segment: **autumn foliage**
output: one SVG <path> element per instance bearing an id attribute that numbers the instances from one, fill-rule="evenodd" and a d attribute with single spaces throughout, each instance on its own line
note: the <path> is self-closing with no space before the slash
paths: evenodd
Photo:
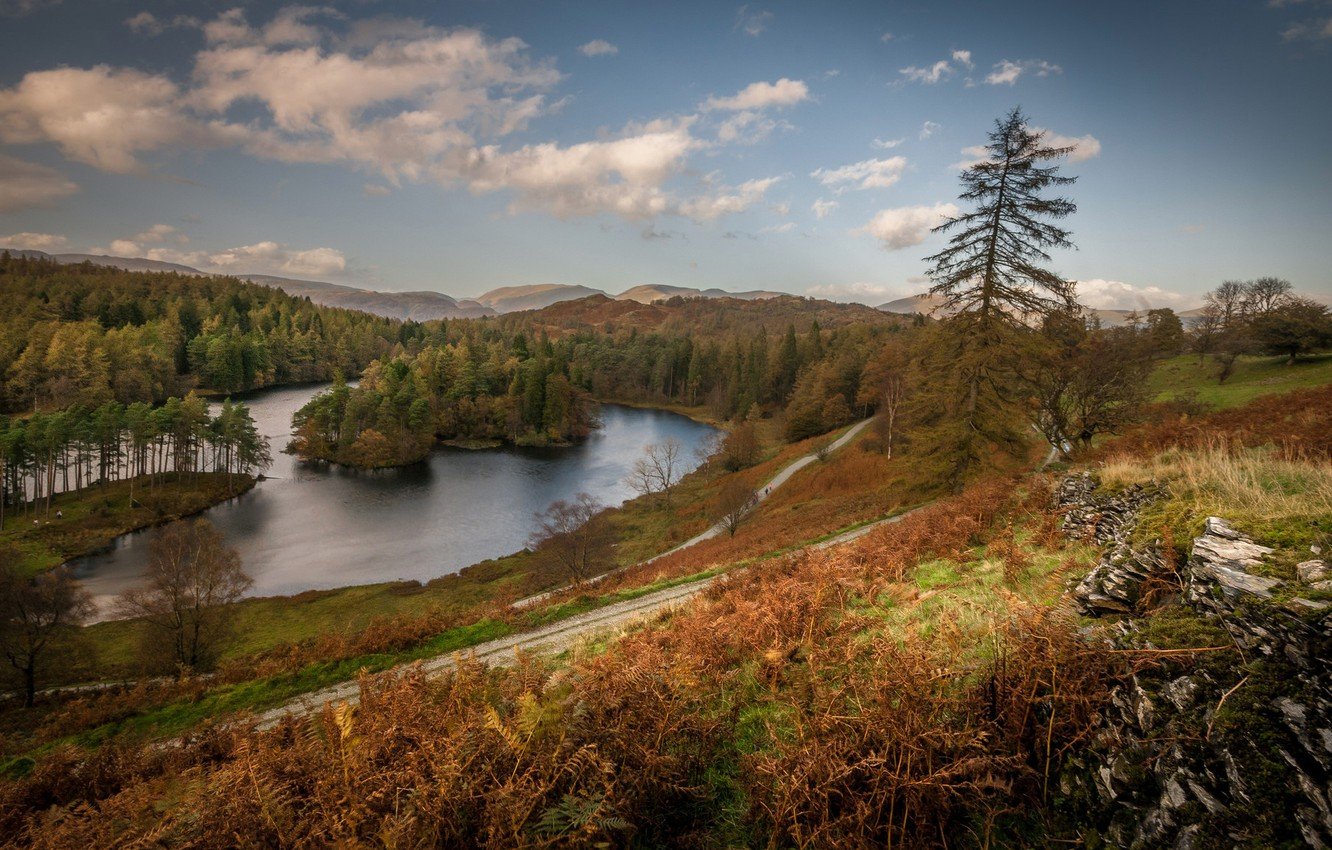
<path id="1" fill-rule="evenodd" d="M 1106 658 L 1080 640 L 1057 611 L 1029 607 L 1015 600 L 993 624 L 992 649 L 982 654 L 961 652 L 962 633 L 946 625 L 938 635 L 878 630 L 856 602 L 888 596 L 914 605 L 910 572 L 921 559 L 947 556 L 964 562 L 991 531 L 1044 498 L 1019 504 L 1012 481 L 994 481 L 912 514 L 838 550 L 798 554 L 757 565 L 716 588 L 665 627 L 639 630 L 603 653 L 558 670 L 530 658 L 494 671 L 468 661 L 438 680 L 416 671 L 361 679 L 361 704 L 332 706 L 311 717 L 291 719 L 269 732 L 208 730 L 174 747 L 62 748 L 39 761 L 27 777 L 0 785 L 0 832 L 16 845 L 100 847 L 147 843 L 195 847 L 360 845 L 474 847 L 687 846 L 763 845 L 807 847 L 935 846 L 946 836 L 983 835 L 1014 812 L 1041 803 L 1060 753 L 1085 730 L 1104 689 Z"/>

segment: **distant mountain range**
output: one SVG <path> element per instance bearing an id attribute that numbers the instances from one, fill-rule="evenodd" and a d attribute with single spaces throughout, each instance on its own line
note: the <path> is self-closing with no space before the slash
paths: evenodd
<path id="1" fill-rule="evenodd" d="M 932 316 L 941 308 L 942 300 L 939 296 L 926 294 L 903 297 L 880 305 L 876 309 L 895 314 L 906 314 L 919 313 Z M 1098 318 L 1103 327 L 1116 327 L 1125 324 L 1129 315 L 1135 311 L 1115 309 L 1084 308 L 1085 312 Z M 1196 322 L 1201 314 L 1201 307 L 1189 310 L 1175 311 L 1186 327 Z M 1146 309 L 1135 312 L 1145 313 Z"/>
<path id="2" fill-rule="evenodd" d="M 758 290 L 733 293 L 718 289 L 703 290 L 667 285 L 639 285 L 617 295 L 581 285 L 545 284 L 511 286 L 494 289 L 474 299 L 460 299 L 435 291 L 385 292 L 331 283 L 255 274 L 234 274 L 238 278 L 280 289 L 295 297 L 308 297 L 312 302 L 326 306 L 353 309 L 393 318 L 423 321 L 445 318 L 471 318 L 544 308 L 556 303 L 600 295 L 647 304 L 677 296 L 689 298 L 733 298 L 749 300 L 777 297 L 785 293 Z M 201 277 L 210 274 L 188 266 L 147 259 L 84 254 L 51 254 L 37 250 L 0 248 L 18 256 L 47 259 L 66 264 L 90 263 L 133 271 L 173 272 Z"/>

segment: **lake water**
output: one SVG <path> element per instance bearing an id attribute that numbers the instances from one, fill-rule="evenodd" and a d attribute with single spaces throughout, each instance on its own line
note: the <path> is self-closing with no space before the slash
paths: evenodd
<path id="1" fill-rule="evenodd" d="M 289 440 L 292 413 L 323 387 L 303 387 L 261 391 L 246 399 L 259 428 L 271 440 L 274 462 L 267 478 L 248 493 L 203 513 L 238 551 L 254 583 L 251 595 L 266 596 L 400 579 L 429 580 L 483 560 L 522 550 L 537 524 L 533 517 L 554 501 L 586 491 L 607 505 L 618 505 L 634 495 L 624 479 L 646 445 L 672 437 L 681 441 L 688 470 L 697 465 L 695 451 L 715 430 L 675 413 L 602 405 L 603 427 L 578 446 L 559 448 L 509 448 L 475 451 L 439 447 L 425 462 L 394 470 L 362 471 L 302 461 L 281 452 Z M 122 536 L 111 551 L 76 561 L 74 569 L 102 608 L 144 574 L 151 531 Z"/>

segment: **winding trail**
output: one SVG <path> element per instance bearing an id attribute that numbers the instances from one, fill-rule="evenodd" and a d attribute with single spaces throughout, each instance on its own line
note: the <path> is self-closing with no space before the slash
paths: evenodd
<path id="1" fill-rule="evenodd" d="M 720 535 L 726 531 L 725 523 L 719 522 L 704 531 L 669 550 L 638 563 L 615 569 L 587 580 L 584 585 L 594 585 L 610 577 L 626 570 L 652 563 Z M 818 460 L 818 451 L 799 457 L 783 468 L 771 479 L 754 493 L 756 505 L 766 501 L 773 491 L 779 488 L 798 472 Z M 849 428 L 847 432 L 826 447 L 826 453 L 834 452 L 845 446 L 869 424 L 873 417 L 859 421 Z M 513 608 L 526 608 L 572 588 L 572 584 L 522 598 L 513 603 Z"/>
<path id="2" fill-rule="evenodd" d="M 513 662 L 519 652 L 541 655 L 555 655 L 571 647 L 581 638 L 615 631 L 683 605 L 719 580 L 741 571 L 731 572 L 672 587 L 613 604 L 533 630 L 507 636 L 458 651 L 415 662 L 428 675 L 452 669 L 459 658 L 470 658 L 496 666 L 504 666 Z M 271 728 L 288 716 L 313 712 L 331 703 L 345 701 L 353 704 L 358 699 L 359 683 L 349 681 L 304 695 L 251 717 L 259 729 Z M 762 502 L 798 472 L 818 460 L 818 452 L 794 459 L 756 493 L 756 501 Z M 808 547 L 822 550 L 859 538 L 879 526 L 901 520 L 908 512 L 866 525 Z M 641 563 L 646 564 L 716 536 L 726 530 L 720 523 L 668 551 Z M 866 427 L 870 419 L 857 423 L 825 449 L 829 452 L 841 449 Z M 566 589 L 560 588 L 517 601 L 513 607 L 528 607 Z M 587 583 L 591 584 L 615 573 L 606 573 Z"/>

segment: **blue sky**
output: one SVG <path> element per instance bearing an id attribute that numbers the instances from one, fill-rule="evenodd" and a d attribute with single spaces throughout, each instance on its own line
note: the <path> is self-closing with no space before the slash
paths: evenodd
<path id="1" fill-rule="evenodd" d="M 1081 208 L 1070 222 L 1078 250 L 1056 256 L 1055 266 L 1096 306 L 1193 305 L 1222 279 L 1278 274 L 1306 292 L 1332 294 L 1332 269 L 1321 251 L 1332 228 L 1332 3 L 1322 0 L 1179 2 L 874 3 L 338 2 L 318 7 L 260 3 L 0 0 L 0 243 L 59 251 L 132 253 L 209 268 L 330 280 L 392 290 L 431 289 L 467 297 L 501 285 L 570 282 L 617 291 L 643 283 L 738 289 L 766 288 L 876 303 L 923 289 L 924 258 L 941 244 L 928 228 L 955 209 L 958 168 L 1000 115 L 1019 104 L 1035 124 L 1076 149 L 1064 170 L 1080 179 L 1068 192 Z"/>

